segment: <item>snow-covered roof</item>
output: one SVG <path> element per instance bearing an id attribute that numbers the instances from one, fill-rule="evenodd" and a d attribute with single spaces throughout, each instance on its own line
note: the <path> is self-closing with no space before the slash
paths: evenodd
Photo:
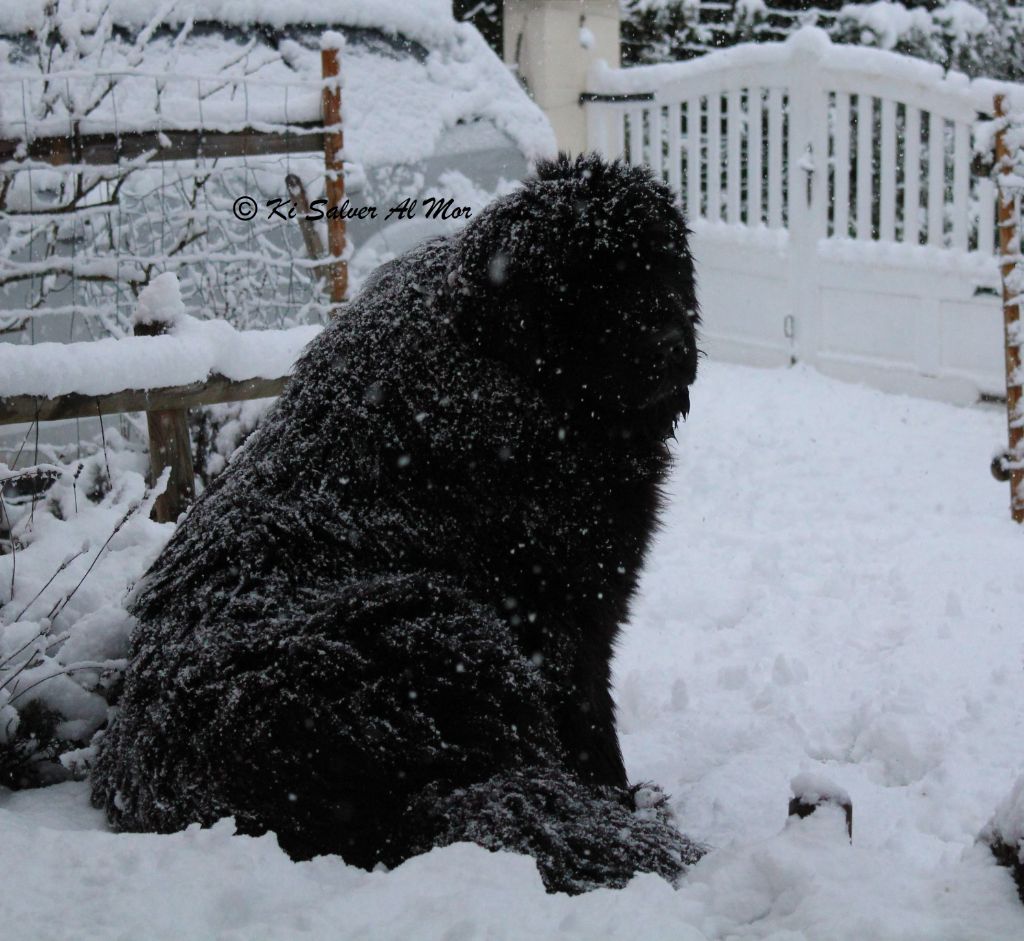
<path id="1" fill-rule="evenodd" d="M 167 25 L 181 25 L 191 20 L 195 22 L 218 22 L 226 25 L 243 26 L 261 25 L 278 29 L 293 25 L 346 26 L 378 29 L 428 45 L 442 44 L 450 33 L 453 20 L 450 1 L 444 0 L 182 0 L 176 3 L 159 0 L 64 0 L 58 4 L 67 11 L 61 18 L 65 24 L 77 19 L 79 24 L 108 11 L 112 22 L 128 28 L 141 28 L 158 18 Z M 6 32 L 26 32 L 39 30 L 45 24 L 44 9 L 53 0 L 0 0 L 0 19 Z"/>
<path id="2" fill-rule="evenodd" d="M 0 137 L 26 137 L 26 112 L 31 136 L 63 135 L 74 117 L 83 133 L 158 127 L 165 129 L 229 129 L 302 124 L 320 118 L 320 34 L 328 28 L 342 32 L 347 40 L 342 54 L 343 104 L 346 156 L 366 167 L 419 161 L 431 155 L 447 132 L 459 125 L 488 122 L 504 133 L 529 161 L 552 154 L 555 140 L 547 120 L 471 24 L 456 22 L 445 0 L 191 0 L 171 5 L 164 0 L 58 0 L 56 13 L 47 21 L 44 0 L 0 0 Z M 35 36 L 57 25 L 64 48 L 46 67 L 50 92 L 47 99 Z M 101 96 L 107 81 L 98 74 L 123 73 L 113 93 Z"/>

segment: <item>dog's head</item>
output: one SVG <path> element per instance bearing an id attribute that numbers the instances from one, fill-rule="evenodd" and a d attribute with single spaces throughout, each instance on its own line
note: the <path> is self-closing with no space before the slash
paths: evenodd
<path id="1" fill-rule="evenodd" d="M 564 155 L 540 165 L 536 176 L 511 194 L 495 201 L 458 236 L 448 281 L 456 330 L 483 354 L 502 359 L 572 417 L 598 420 L 616 436 L 665 439 L 689 408 L 688 386 L 694 381 L 697 363 L 696 328 L 699 318 L 685 222 L 669 190 L 644 168 L 606 162 L 594 154 L 571 159 Z"/>

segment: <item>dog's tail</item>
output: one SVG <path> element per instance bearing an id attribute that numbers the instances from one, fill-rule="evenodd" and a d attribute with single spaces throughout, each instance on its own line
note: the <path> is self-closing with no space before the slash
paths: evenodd
<path id="1" fill-rule="evenodd" d="M 570 773 L 557 768 L 528 768 L 502 773 L 473 786 L 423 798 L 416 810 L 430 841 L 416 851 L 460 841 L 472 841 L 489 849 L 524 853 L 534 857 L 547 891 L 577 894 L 601 887 L 621 888 L 638 872 L 654 872 L 675 884 L 688 867 L 699 860 L 708 848 L 683 836 L 673 825 L 674 816 L 663 792 L 654 785 L 639 785 L 626 790 L 586 785 Z"/>

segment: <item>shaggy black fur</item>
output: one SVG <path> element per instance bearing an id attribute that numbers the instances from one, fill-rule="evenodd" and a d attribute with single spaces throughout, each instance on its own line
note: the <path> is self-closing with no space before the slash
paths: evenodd
<path id="1" fill-rule="evenodd" d="M 1020 899 L 1024 904 L 1024 834 L 1024 777 L 1021 777 L 979 835 L 979 842 L 988 846 L 998 864 L 1009 869 L 1016 885 Z"/>
<path id="2" fill-rule="evenodd" d="M 1010 870 L 1017 888 L 1018 895 L 1022 903 L 1024 903 L 1024 841 L 1017 840 L 1015 845 L 1011 845 L 998 838 L 988 844 L 998 864 Z"/>
<path id="3" fill-rule="evenodd" d="M 171 831 L 233 814 L 242 832 L 272 831 L 296 859 L 332 852 L 359 866 L 394 865 L 417 851 L 462 838 L 533 853 L 549 888 L 572 891 L 623 883 L 638 869 L 674 877 L 700 852 L 669 825 L 666 808 L 636 810 L 619 753 L 608 666 L 653 531 L 669 457 L 665 442 L 689 405 L 687 387 L 695 378 L 697 306 L 685 224 L 667 189 L 642 170 L 587 157 L 546 163 L 522 188 L 496 202 L 455 237 L 434 241 L 383 267 L 347 309 L 308 349 L 287 389 L 252 439 L 192 510 L 139 589 L 133 609 L 138 618 L 123 697 L 93 771 L 93 800 L 121 830 Z"/>

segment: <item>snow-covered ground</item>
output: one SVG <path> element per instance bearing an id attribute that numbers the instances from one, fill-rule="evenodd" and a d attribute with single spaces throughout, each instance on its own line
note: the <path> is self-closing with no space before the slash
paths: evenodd
<path id="1" fill-rule="evenodd" d="M 615 665 L 623 745 L 632 777 L 656 779 L 670 791 L 684 830 L 716 847 L 675 891 L 656 876 L 637 877 L 624 891 L 601 890 L 578 898 L 545 895 L 531 859 L 461 844 L 414 859 L 390 873 L 364 873 L 330 857 L 293 865 L 272 839 L 233 837 L 230 823 L 170 836 L 109 834 L 80 782 L 0 796 L 0 931 L 13 941 L 49 939 L 447 939 L 627 938 L 632 941 L 709 939 L 1007 941 L 1024 937 L 1024 912 L 1009 876 L 973 841 L 1024 765 L 1024 531 L 1009 521 L 1007 488 L 988 476 L 989 455 L 1005 436 L 1005 416 L 994 408 L 963 409 L 835 383 L 805 369 L 763 371 L 706 363 L 693 395 L 693 415 L 679 433 L 678 463 L 665 522 Z M 786 822 L 790 778 L 803 771 L 824 774 L 852 796 L 855 839 L 848 843 L 842 813 L 827 808 L 800 822 Z M 147 556 L 167 526 L 142 540 Z M 128 565 L 129 553 L 112 553 L 110 564 Z"/>

